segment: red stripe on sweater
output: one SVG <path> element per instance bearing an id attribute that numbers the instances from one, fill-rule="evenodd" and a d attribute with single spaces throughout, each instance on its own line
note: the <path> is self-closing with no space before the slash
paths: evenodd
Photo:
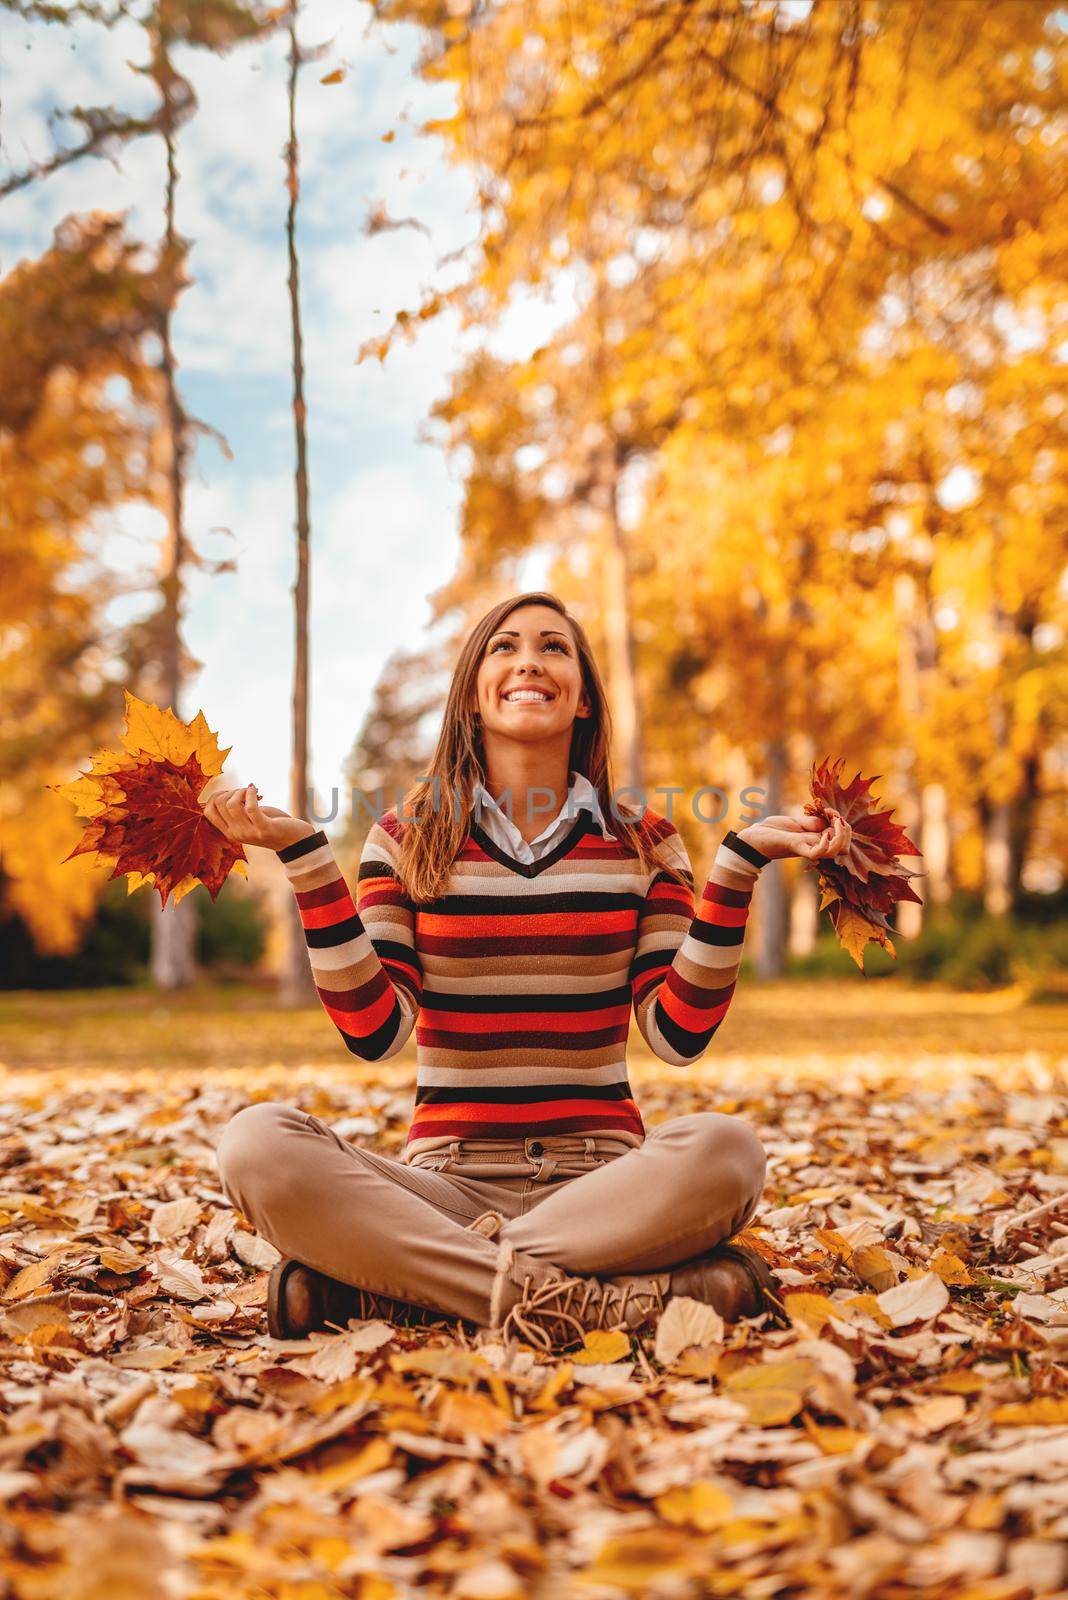
<path id="1" fill-rule="evenodd" d="M 442 1123 L 458 1121 L 479 1124 L 489 1121 L 503 1122 L 513 1125 L 536 1121 L 543 1123 L 574 1116 L 595 1117 L 606 1126 L 630 1122 L 638 1111 L 633 1101 L 605 1102 L 576 1097 L 571 1099 L 523 1104 L 480 1102 L 459 1102 L 443 1105 L 419 1106 L 415 1112 L 415 1124 L 424 1124 L 427 1130 L 438 1131 Z"/>
<path id="2" fill-rule="evenodd" d="M 723 905 L 707 897 L 703 897 L 697 913 L 698 920 L 713 925 L 728 927 L 743 927 L 746 923 L 748 915 L 748 907 L 738 908 Z"/>
<path id="3" fill-rule="evenodd" d="M 420 1013 L 420 1023 L 426 1027 L 443 1032 L 499 1033 L 528 1030 L 580 1033 L 617 1024 L 628 1017 L 630 1007 L 628 1003 L 577 1014 L 570 1012 L 517 1012 L 503 1009 L 494 1013 L 449 1011 L 423 1008 Z"/>
<path id="4" fill-rule="evenodd" d="M 302 925 L 307 929 L 321 929 L 338 925 L 356 916 L 356 909 L 350 897 L 346 894 L 344 898 L 328 905 L 310 908 L 300 907 Z"/>
<path id="5" fill-rule="evenodd" d="M 530 1120 L 518 1131 L 515 1124 L 500 1121 L 479 1123 L 463 1120 L 421 1128 L 416 1124 L 410 1129 L 406 1145 L 418 1139 L 431 1137 L 466 1138 L 499 1138 L 534 1137 L 540 1134 L 615 1132 L 628 1131 L 644 1138 L 645 1128 L 639 1116 L 620 1122 L 607 1122 L 603 1117 L 590 1115 L 547 1119 L 541 1122 Z"/>
<path id="6" fill-rule="evenodd" d="M 524 912 L 517 916 L 465 915 L 439 915 L 420 911 L 416 916 L 417 935 L 425 934 L 429 937 L 451 936 L 458 939 L 474 936 L 481 938 L 506 938 L 517 933 L 551 938 L 575 928 L 576 914 Z M 621 911 L 601 912 L 588 911 L 582 915 L 582 926 L 593 936 L 633 930 L 636 924 L 636 911 L 626 909 Z"/>
<path id="7" fill-rule="evenodd" d="M 660 992 L 660 1004 L 667 1016 L 682 1028 L 694 1033 L 703 1033 L 722 1020 L 729 1007 L 729 999 L 713 1007 L 697 1007 L 689 1005 L 674 992 L 669 981 Z"/>
<path id="8" fill-rule="evenodd" d="M 358 1011 L 348 1011 L 339 1009 L 327 1004 L 326 1008 L 333 1021 L 343 1032 L 354 1038 L 363 1038 L 375 1032 L 392 1014 L 396 998 L 392 987 L 388 985 L 377 999 Z"/>

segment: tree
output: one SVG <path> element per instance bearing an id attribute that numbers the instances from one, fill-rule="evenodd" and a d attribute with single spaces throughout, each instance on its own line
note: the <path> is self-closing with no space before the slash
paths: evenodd
<path id="1" fill-rule="evenodd" d="M 44 257 L 15 267 L 0 283 L 0 559 L 0 658 L 5 688 L 0 747 L 0 817 L 3 823 L 5 906 L 22 916 L 40 953 L 65 953 L 73 949 L 103 889 L 100 871 L 81 858 L 62 860 L 82 832 L 68 804 L 46 790 L 46 783 L 70 780 L 71 770 L 111 734 L 122 713 L 122 684 L 110 667 L 115 660 L 137 670 L 122 632 L 106 621 L 106 606 L 123 589 L 96 557 L 94 531 L 99 518 L 126 500 L 154 496 L 151 441 L 160 406 L 159 378 L 147 351 L 162 306 L 171 302 L 183 284 L 180 261 L 155 262 L 127 235 L 120 218 L 99 215 L 62 224 Z"/>
<path id="2" fill-rule="evenodd" d="M 191 86 L 174 64 L 174 50 L 181 45 L 225 52 L 247 40 L 259 38 L 271 24 L 259 9 L 233 0 L 157 0 L 143 20 L 150 52 L 147 65 L 139 69 L 153 80 L 159 95 L 159 127 L 166 159 L 162 253 L 164 261 L 184 258 L 189 247 L 176 228 L 176 206 L 178 182 L 177 139 L 179 128 L 194 112 L 197 100 Z M 159 675 L 161 703 L 181 717 L 182 654 L 181 625 L 184 572 L 189 560 L 206 565 L 190 548 L 185 525 L 184 487 L 194 431 L 205 428 L 186 413 L 178 388 L 171 307 L 162 308 L 158 323 L 165 402 L 165 427 L 161 435 L 166 453 L 166 533 L 160 571 L 161 606 Z M 151 971 L 156 982 L 165 989 L 187 985 L 194 973 L 195 909 L 184 902 L 164 908 L 153 906 Z M 230 561 L 213 564 L 215 572 L 232 569 Z"/>
<path id="3" fill-rule="evenodd" d="M 862 0 L 813 6 L 803 19 L 769 2 L 609 9 L 595 4 L 443 8 L 426 0 L 377 0 L 378 17 L 424 27 L 423 76 L 456 85 L 456 113 L 431 125 L 476 180 L 483 224 L 458 285 L 402 312 L 362 353 L 385 358 L 394 340 L 451 307 L 467 321 L 493 322 L 517 293 L 568 283 L 581 313 L 529 362 L 493 373 L 498 422 L 479 422 L 470 483 L 508 485 L 500 510 L 519 500 L 523 516 L 497 536 L 544 538 L 543 484 L 567 473 L 565 435 L 584 367 L 552 395 L 536 434 L 549 441 L 531 498 L 509 459 L 521 445 L 512 418 L 530 407 L 534 367 L 547 371 L 603 292 L 602 262 L 614 287 L 657 278 L 665 293 L 616 297 L 611 338 L 629 390 L 644 400 L 665 390 L 666 426 L 647 459 L 643 504 L 627 536 L 631 607 L 658 648 L 636 650 L 649 728 L 690 724 L 689 709 L 657 700 L 658 662 L 667 651 L 668 677 L 699 682 L 709 647 L 704 745 L 730 728 L 773 787 L 798 798 L 800 752 L 812 740 L 883 768 L 927 809 L 931 845 L 951 804 L 961 882 L 978 872 L 992 907 L 1008 905 L 1030 834 L 1064 786 L 1045 756 L 1066 737 L 1062 682 L 1065 544 L 1061 509 L 1044 492 L 1065 445 L 1059 411 L 1036 400 L 1057 384 L 1058 298 L 1063 298 L 1065 150 L 1058 133 L 1066 71 L 1064 16 L 1054 6 L 980 0 L 966 7 Z M 459 588 L 494 540 L 484 516 L 494 501 L 470 497 Z M 782 874 L 765 874 L 760 887 L 774 969 L 786 938 Z M 930 668 L 898 645 L 898 605 L 917 598 L 906 632 L 931 646 L 922 611 L 946 634 Z M 578 548 L 556 568 L 582 588 L 601 561 L 579 526 Z M 945 486 L 965 472 L 981 485 L 974 506 L 953 504 Z M 707 480 L 733 513 L 730 527 L 698 487 Z M 648 606 L 672 613 L 660 627 Z"/>
<path id="4" fill-rule="evenodd" d="M 299 152 L 296 112 L 299 67 L 322 52 L 301 50 L 297 40 L 298 0 L 292 0 L 288 8 L 289 61 L 288 86 L 288 137 L 284 152 L 288 201 L 286 231 L 292 340 L 293 408 L 295 444 L 295 485 L 297 556 L 297 574 L 294 590 L 295 638 L 292 714 L 292 754 L 289 810 L 295 816 L 307 818 L 309 789 L 308 708 L 309 687 L 310 514 L 302 324 L 297 236 L 297 214 L 300 191 Z M 286 907 L 286 935 L 280 996 L 287 1005 L 315 999 L 315 985 L 308 959 L 307 944 L 296 903 L 291 898 Z"/>
<path id="5" fill-rule="evenodd" d="M 136 69 L 153 80 L 159 95 L 158 108 L 148 117 L 134 117 L 110 108 L 77 108 L 68 115 L 82 127 L 82 142 L 56 151 L 51 157 L 11 176 L 0 189 L 1 196 L 85 157 L 108 154 L 126 140 L 154 133 L 162 139 L 165 153 L 164 230 L 159 252 L 163 271 L 182 283 L 189 243 L 177 232 L 177 133 L 197 108 L 192 86 L 175 65 L 174 50 L 182 45 L 226 52 L 242 41 L 257 38 L 275 24 L 273 14 L 238 0 L 157 0 L 137 17 L 148 41 L 149 61 Z M 231 561 L 207 562 L 188 540 L 184 514 L 184 482 L 195 433 L 211 431 L 186 413 L 178 390 L 172 300 L 157 305 L 154 330 L 159 340 L 162 424 L 152 437 L 166 491 L 158 498 L 167 523 L 159 567 L 160 606 L 157 613 L 143 620 L 137 630 L 149 695 L 180 714 L 181 685 L 188 671 L 199 666 L 187 653 L 180 635 L 184 574 L 188 563 L 216 573 L 233 569 Z M 173 989 L 189 982 L 194 972 L 195 908 L 184 901 L 165 910 L 153 904 L 151 972 L 159 986 Z M 80 9 L 31 2 L 16 9 L 51 20 L 67 20 Z M 106 24 L 127 13 L 120 3 L 112 10 L 88 0 L 84 13 Z M 150 671 L 147 655 L 156 654 Z"/>
<path id="6" fill-rule="evenodd" d="M 345 766 L 346 798 L 352 801 L 346 825 L 337 843 L 337 856 L 355 869 L 372 820 L 399 802 L 430 761 L 448 689 L 450 650 L 443 644 L 412 652 L 396 651 L 389 657 L 375 686 L 371 703 Z"/>

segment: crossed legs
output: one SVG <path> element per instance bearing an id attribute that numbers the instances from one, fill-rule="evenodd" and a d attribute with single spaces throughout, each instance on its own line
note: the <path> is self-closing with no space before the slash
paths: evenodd
<path id="1" fill-rule="evenodd" d="M 265 1101 L 240 1111 L 224 1129 L 217 1155 L 222 1184 L 231 1201 L 279 1251 L 338 1280 L 419 1305 L 434 1307 L 484 1326 L 488 1323 L 499 1245 L 467 1225 L 490 1206 L 506 1217 L 499 1235 L 520 1250 L 571 1272 L 604 1276 L 661 1271 L 715 1246 L 745 1226 L 758 1208 L 767 1160 L 758 1138 L 741 1119 L 717 1113 L 696 1113 L 654 1126 L 640 1146 L 583 1175 L 547 1185 L 524 1215 L 522 1180 L 484 1180 L 412 1167 L 345 1141 L 320 1120 L 289 1105 Z"/>

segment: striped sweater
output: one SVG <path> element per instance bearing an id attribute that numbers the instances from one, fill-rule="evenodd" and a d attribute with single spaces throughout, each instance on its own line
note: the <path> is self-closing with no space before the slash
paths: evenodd
<path id="1" fill-rule="evenodd" d="M 543 859 L 527 865 L 504 853 L 475 822 L 455 861 L 444 897 L 416 905 L 403 890 L 394 867 L 403 825 L 392 810 L 373 823 L 361 855 L 355 904 L 323 830 L 277 852 L 295 893 L 319 996 L 349 1051 L 364 1060 L 385 1061 L 399 1052 L 415 1029 L 418 1063 L 415 1102 L 404 1159 L 459 1138 L 499 1139 L 569 1132 L 608 1133 L 639 1145 L 646 1133 L 628 1081 L 626 1048 L 631 1009 L 646 1045 L 665 1063 L 686 1065 L 703 1055 L 733 997 L 754 881 L 768 858 L 730 831 L 722 842 L 696 909 L 692 871 L 683 839 L 669 820 L 647 808 L 645 818 L 659 868 L 649 873 L 620 840 L 606 840 L 587 810 Z M 682 886 L 658 869 L 670 863 L 684 871 Z"/>

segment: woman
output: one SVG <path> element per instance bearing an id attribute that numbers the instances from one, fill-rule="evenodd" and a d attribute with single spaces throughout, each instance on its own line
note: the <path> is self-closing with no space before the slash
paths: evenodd
<path id="1" fill-rule="evenodd" d="M 774 1279 L 755 1251 L 726 1242 L 752 1219 L 762 1194 L 766 1154 L 743 1120 L 710 1111 L 679 1117 L 646 1131 L 627 1080 L 626 1045 L 631 1007 L 644 1041 L 663 1062 L 686 1067 L 704 1054 L 732 999 L 753 884 L 768 859 L 796 855 L 818 860 L 849 848 L 849 824 L 775 815 L 724 836 L 696 912 L 689 856 L 669 819 L 613 804 L 605 691 L 584 630 L 554 595 L 537 591 L 498 604 L 471 630 L 455 668 L 430 774 L 368 832 L 354 904 L 324 832 L 259 802 L 254 785 L 213 795 L 204 812 L 233 842 L 276 849 L 296 895 L 320 998 L 350 1051 L 365 1061 L 389 1060 L 416 1030 L 418 1069 L 414 1116 L 399 1160 L 352 1145 L 316 1118 L 284 1104 L 257 1103 L 234 1116 L 217 1153 L 226 1194 L 284 1256 L 268 1287 L 269 1329 L 292 1338 L 355 1315 L 431 1322 L 444 1314 L 549 1348 L 573 1343 L 592 1327 L 644 1328 L 676 1293 L 710 1302 L 727 1320 L 777 1311 Z"/>

